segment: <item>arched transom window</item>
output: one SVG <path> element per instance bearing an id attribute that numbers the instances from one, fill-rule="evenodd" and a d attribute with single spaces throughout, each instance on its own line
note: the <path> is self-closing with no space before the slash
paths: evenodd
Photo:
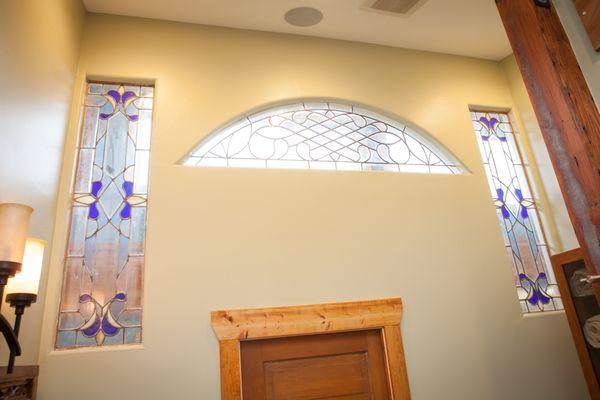
<path id="1" fill-rule="evenodd" d="M 423 133 L 401 121 L 391 119 L 369 110 L 350 105 L 328 102 L 300 102 L 271 108 L 241 118 L 219 129 L 201 142 L 197 148 L 183 160 L 183 164 L 192 166 L 279 168 L 349 170 L 375 170 L 448 174 L 461 173 L 463 169 L 458 161 L 446 150 L 428 135 Z"/>

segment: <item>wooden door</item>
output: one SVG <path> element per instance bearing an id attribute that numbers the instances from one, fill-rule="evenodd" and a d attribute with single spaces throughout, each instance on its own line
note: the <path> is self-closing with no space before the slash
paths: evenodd
<path id="1" fill-rule="evenodd" d="M 299 336 L 282 338 L 247 341 L 241 343 L 241 364 L 243 400 L 250 400 L 325 400 L 329 399 L 344 400 L 360 400 L 367 399 L 380 400 L 391 399 L 390 395 L 381 330 L 366 330 L 353 332 Z"/>
<path id="2" fill-rule="evenodd" d="M 592 285 L 586 281 L 587 271 L 581 248 L 552 256 L 552 263 L 574 341 L 592 400 L 600 400 L 600 307 L 595 297 Z"/>

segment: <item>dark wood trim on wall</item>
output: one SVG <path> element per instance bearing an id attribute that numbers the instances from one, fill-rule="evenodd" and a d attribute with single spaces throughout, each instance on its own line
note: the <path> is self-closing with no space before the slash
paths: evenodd
<path id="1" fill-rule="evenodd" d="M 550 7 L 539 6 L 534 0 L 495 0 L 525 83 L 554 166 L 577 237 L 584 252 L 586 264 L 591 273 L 600 274 L 600 116 L 565 32 L 554 7 L 549 0 Z M 600 300 L 600 284 L 594 284 L 596 295 Z"/>

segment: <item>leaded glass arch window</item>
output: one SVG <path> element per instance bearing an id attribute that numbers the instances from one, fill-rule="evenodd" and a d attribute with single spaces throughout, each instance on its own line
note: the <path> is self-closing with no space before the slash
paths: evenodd
<path id="1" fill-rule="evenodd" d="M 446 149 L 425 133 L 401 121 L 389 118 L 370 110 L 351 105 L 329 102 L 298 102 L 293 104 L 272 107 L 243 117 L 219 129 L 204 140 L 183 161 L 183 165 L 194 166 L 276 168 L 348 170 L 374 170 L 447 174 L 463 173 L 463 167 Z"/>

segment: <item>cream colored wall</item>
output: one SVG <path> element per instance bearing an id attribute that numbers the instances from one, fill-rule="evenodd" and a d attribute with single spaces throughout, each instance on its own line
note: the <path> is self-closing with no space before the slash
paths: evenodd
<path id="1" fill-rule="evenodd" d="M 35 209 L 30 226 L 30 235 L 47 240 L 51 239 L 54 222 L 56 199 L 67 122 L 78 58 L 85 12 L 80 0 L 0 0 L 0 202 L 19 202 L 31 205 Z M 44 299 L 45 273 L 40 288 L 40 300 L 26 311 L 21 332 L 23 355 L 17 362 L 21 364 L 31 364 L 37 361 Z M 0 345 L 0 365 L 6 365 L 7 352 L 4 345 Z M 12 319 L 14 311 L 4 304 L 4 315 Z"/>
<path id="2" fill-rule="evenodd" d="M 510 108 L 514 105 L 502 70 L 497 63 L 458 57 L 345 42 L 98 15 L 88 16 L 77 80 L 81 89 L 86 76 L 128 80 L 156 79 L 145 285 L 144 344 L 138 348 L 52 352 L 68 217 L 68 190 L 75 153 L 77 112 L 72 113 L 62 174 L 41 347 L 40 400 L 79 399 L 219 399 L 218 346 L 209 324 L 210 309 L 303 304 L 400 296 L 405 302 L 403 329 L 413 399 L 588 399 L 564 313 L 522 317 L 470 120 L 469 103 Z M 429 131 L 463 161 L 474 173 L 458 176 L 312 171 L 183 168 L 175 163 L 201 139 L 224 122 L 256 106 L 299 97 L 334 97 L 362 103 L 399 115 Z M 77 111 L 82 96 L 77 91 L 72 108 Z"/>
<path id="3" fill-rule="evenodd" d="M 515 58 L 512 54 L 503 60 L 500 64 L 506 76 L 515 106 L 514 113 L 521 136 L 526 157 L 530 165 L 529 172 L 535 187 L 537 203 L 543 223 L 546 228 L 547 237 L 552 253 L 557 253 L 579 247 L 551 161 L 533 108 Z"/>
<path id="4" fill-rule="evenodd" d="M 554 4 L 574 51 L 595 101 L 598 108 L 600 111 L 600 52 L 595 51 L 574 5 L 572 0 L 554 0 Z"/>

